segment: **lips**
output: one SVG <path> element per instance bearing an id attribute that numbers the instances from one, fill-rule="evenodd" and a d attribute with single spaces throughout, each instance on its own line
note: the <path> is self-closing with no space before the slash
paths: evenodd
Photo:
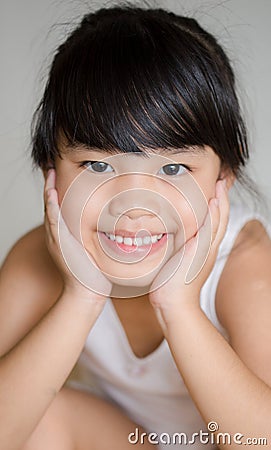
<path id="1" fill-rule="evenodd" d="M 164 234 L 165 233 L 146 235 L 142 235 L 140 236 L 132 234 L 127 236 L 127 234 L 121 233 L 122 234 L 118 233 L 115 234 L 111 233 L 107 233 L 105 232 L 106 237 L 112 241 L 114 241 L 118 244 L 123 244 L 129 246 L 135 246 L 137 247 L 148 246 L 152 244 L 155 244 L 161 240 Z"/>
<path id="2" fill-rule="evenodd" d="M 150 255 L 161 249 L 167 241 L 168 237 L 168 233 L 150 234 L 146 234 L 147 231 L 141 230 L 137 235 L 134 233 L 130 233 L 129 236 L 121 234 L 116 234 L 105 232 L 98 232 L 102 246 L 104 250 L 108 249 L 109 253 L 113 252 L 112 255 L 115 254 L 120 256 L 122 255 L 129 254 L 135 258 L 137 254 L 142 256 L 147 255 Z"/>

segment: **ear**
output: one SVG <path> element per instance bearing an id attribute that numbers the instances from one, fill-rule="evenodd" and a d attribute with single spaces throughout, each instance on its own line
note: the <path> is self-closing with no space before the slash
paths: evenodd
<path id="1" fill-rule="evenodd" d="M 221 170 L 219 174 L 219 179 L 223 180 L 224 178 L 226 181 L 226 186 L 228 190 L 231 188 L 235 181 L 236 177 L 230 168 L 221 168 Z"/>

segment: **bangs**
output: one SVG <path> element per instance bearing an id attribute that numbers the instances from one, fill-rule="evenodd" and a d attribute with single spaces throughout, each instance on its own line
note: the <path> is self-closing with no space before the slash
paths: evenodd
<path id="1" fill-rule="evenodd" d="M 216 134 L 219 124 L 214 121 L 217 112 L 210 97 L 210 85 L 217 89 L 213 80 L 208 79 L 209 68 L 204 64 L 204 73 L 202 69 L 203 62 L 198 48 L 199 42 L 194 43 L 192 37 L 183 32 L 180 40 L 172 38 L 172 27 L 175 28 L 175 34 L 180 35 L 180 29 L 169 23 L 157 23 L 152 19 L 149 23 L 132 20 L 124 15 L 112 22 L 108 22 L 106 30 L 105 24 L 101 33 L 97 28 L 91 39 L 83 35 L 76 51 L 73 47 L 67 55 L 65 78 L 60 80 L 56 73 L 55 80 L 60 82 L 56 89 L 59 101 L 55 121 L 55 130 L 61 130 L 70 146 L 82 145 L 108 150 L 118 150 L 122 152 L 138 152 L 146 148 L 185 148 L 191 146 L 213 145 L 210 129 L 214 128 Z M 59 136 L 55 132 L 55 138 L 59 141 Z"/>
<path id="2" fill-rule="evenodd" d="M 79 26 L 59 49 L 55 57 L 42 101 L 38 110 L 34 134 L 32 155 L 35 162 L 41 166 L 55 159 L 56 155 L 61 156 L 59 147 L 64 143 L 71 147 L 82 145 L 88 148 L 95 148 L 111 152 L 140 152 L 146 149 L 188 149 L 194 147 L 210 146 L 225 164 L 234 170 L 244 164 L 248 154 L 245 127 L 240 114 L 238 100 L 235 93 L 234 78 L 228 59 L 214 38 L 206 32 L 192 19 L 177 16 L 162 10 L 146 10 L 134 8 L 115 8 L 99 11 L 86 17 Z"/>

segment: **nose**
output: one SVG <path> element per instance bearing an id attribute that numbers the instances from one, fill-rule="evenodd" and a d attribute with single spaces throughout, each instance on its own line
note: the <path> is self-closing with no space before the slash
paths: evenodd
<path id="1" fill-rule="evenodd" d="M 127 217 L 132 220 L 136 220 L 142 217 L 146 216 L 151 217 L 159 215 L 161 211 L 159 195 L 155 192 L 145 189 L 136 188 L 138 189 L 129 189 L 119 193 L 110 201 L 109 206 L 109 210 L 111 215 L 118 217 L 122 215 Z"/>
<path id="2" fill-rule="evenodd" d="M 146 216 L 151 218 L 154 214 L 155 215 L 152 211 L 141 209 L 135 208 L 123 212 L 122 214 L 131 220 L 136 220 Z"/>

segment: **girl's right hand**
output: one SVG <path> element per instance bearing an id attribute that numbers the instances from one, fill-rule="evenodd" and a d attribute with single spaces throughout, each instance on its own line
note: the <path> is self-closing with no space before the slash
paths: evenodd
<path id="1" fill-rule="evenodd" d="M 58 194 L 55 186 L 56 174 L 54 169 L 50 169 L 47 174 L 44 189 L 44 194 L 45 216 L 44 221 L 46 233 L 46 241 L 48 249 L 62 276 L 64 284 L 64 291 L 72 293 L 73 296 L 82 298 L 95 299 L 99 297 L 104 300 L 110 295 L 112 286 L 109 280 L 104 276 L 95 263 L 93 259 L 83 246 L 72 234 L 68 228 L 61 214 L 58 198 Z M 69 256 L 69 266 L 65 260 L 67 253 Z M 64 259 L 62 248 L 65 247 L 65 257 Z M 97 291 L 90 288 L 93 286 L 97 287 Z M 60 243 L 60 232 L 61 234 L 61 246 Z"/>

